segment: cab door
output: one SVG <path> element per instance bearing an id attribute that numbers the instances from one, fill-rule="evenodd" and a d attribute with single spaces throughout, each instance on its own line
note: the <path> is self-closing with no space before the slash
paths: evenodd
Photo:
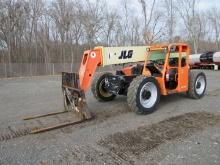
<path id="1" fill-rule="evenodd" d="M 180 92 L 184 92 L 188 90 L 188 86 L 189 72 L 189 47 L 185 45 L 179 45 L 178 48 L 179 46 L 178 52 L 179 56 L 178 69 L 178 82 L 177 91 Z"/>

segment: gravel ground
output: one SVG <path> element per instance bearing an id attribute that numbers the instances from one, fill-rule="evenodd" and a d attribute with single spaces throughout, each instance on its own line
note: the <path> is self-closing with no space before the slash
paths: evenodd
<path id="1" fill-rule="evenodd" d="M 23 128 L 29 127 L 45 121 L 25 122 L 21 120 L 24 116 L 62 110 L 63 109 L 60 77 L 40 77 L 17 79 L 6 79 L 0 80 L 0 136 L 5 136 L 0 139 L 0 164 L 86 164 L 205 164 L 220 164 L 220 125 L 219 121 L 220 109 L 220 71 L 205 71 L 208 79 L 207 95 L 200 100 L 193 100 L 188 98 L 183 95 L 174 95 L 161 98 L 161 101 L 157 111 L 151 115 L 143 116 L 136 115 L 128 110 L 125 97 L 119 97 L 115 100 L 109 103 L 101 103 L 96 101 L 92 96 L 90 92 L 87 93 L 87 99 L 90 110 L 95 114 L 95 119 L 81 124 L 30 136 Z M 70 115 L 64 115 L 63 118 L 70 117 Z M 122 150 L 125 145 L 127 150 Z M 117 143 L 113 140 L 118 139 Z"/>

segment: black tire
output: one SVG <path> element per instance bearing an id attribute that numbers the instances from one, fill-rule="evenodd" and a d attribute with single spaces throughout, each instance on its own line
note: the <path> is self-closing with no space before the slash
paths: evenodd
<path id="1" fill-rule="evenodd" d="M 139 76 L 135 78 L 134 78 L 130 85 L 128 89 L 127 98 L 127 102 L 130 109 L 138 114 L 149 114 L 155 111 L 160 99 L 160 92 L 159 85 L 157 81 L 154 77 L 149 77 Z M 147 84 L 152 84 L 152 85 L 154 89 L 154 93 L 153 96 L 151 92 L 146 90 L 146 91 L 142 88 Z M 144 106 L 143 100 L 144 101 L 152 99 L 152 98 L 156 98 L 155 99 L 152 103 L 153 103 L 152 106 L 148 107 Z"/>
<path id="2" fill-rule="evenodd" d="M 94 97 L 99 101 L 109 101 L 113 100 L 116 96 L 116 95 L 109 93 L 104 87 L 104 82 L 102 81 L 105 81 L 105 77 L 109 75 L 113 75 L 112 73 L 104 72 L 106 73 L 101 73 L 97 74 L 94 78 L 91 86 L 91 90 L 93 94 Z"/>
<path id="3" fill-rule="evenodd" d="M 205 74 L 201 71 L 193 70 L 191 70 L 189 74 L 189 84 L 188 88 L 189 88 L 187 93 L 189 97 L 195 99 L 199 99 L 203 97 L 205 93 L 207 84 L 206 78 Z M 203 83 L 204 81 L 204 85 L 202 85 Z"/>

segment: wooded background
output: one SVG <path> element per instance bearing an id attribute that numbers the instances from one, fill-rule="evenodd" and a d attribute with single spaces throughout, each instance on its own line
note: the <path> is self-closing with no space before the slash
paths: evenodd
<path id="1" fill-rule="evenodd" d="M 148 45 L 155 43 L 184 41 L 191 45 L 191 53 L 219 50 L 220 20 L 220 10 L 213 8 L 203 11 L 199 6 L 200 0 L 118 0 L 116 5 L 110 5 L 106 0 L 0 0 L 0 74 L 9 77 L 15 75 L 14 73 L 20 69 L 21 73 L 26 71 L 18 66 L 20 65 L 28 69 L 28 73 L 34 73 L 43 68 L 42 73 L 47 73 L 48 68 L 56 68 L 58 64 L 63 66 L 56 71 L 59 72 L 66 67 L 73 71 L 73 64 L 80 62 L 83 51 L 92 48 L 97 45 L 111 46 Z M 35 70 L 30 72 L 30 69 L 34 66 Z"/>

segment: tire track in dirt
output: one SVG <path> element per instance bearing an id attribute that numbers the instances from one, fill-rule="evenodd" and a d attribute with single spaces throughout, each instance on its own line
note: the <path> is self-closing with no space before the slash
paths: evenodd
<path id="1" fill-rule="evenodd" d="M 6 126 L 2 128 L 1 126 L 0 131 L 0 142 L 5 141 L 12 139 L 13 139 L 25 136 L 30 134 L 32 129 L 37 129 L 42 127 L 38 124 L 32 125 L 29 126 L 25 124 L 27 123 L 21 123 L 23 124 L 16 125 L 12 125 Z"/>
<path id="2" fill-rule="evenodd" d="M 220 123 L 220 115 L 215 115 L 210 113 L 204 112 L 197 112 L 193 113 L 188 113 L 167 119 L 151 125 L 138 127 L 137 129 L 124 132 L 120 132 L 116 133 L 98 141 L 97 144 L 109 150 L 119 156 L 125 160 L 132 156 L 139 157 L 142 153 L 146 153 L 157 147 L 161 144 L 167 142 L 165 141 L 170 141 L 183 138 L 190 136 L 194 133 L 201 131 L 208 127 L 214 126 Z"/>
<path id="3" fill-rule="evenodd" d="M 15 138 L 19 137 L 24 136 L 30 133 L 30 129 L 26 128 L 27 129 L 18 129 L 14 131 L 10 129 L 10 128 L 9 126 L 8 130 L 3 133 L 0 133 L 0 142 L 3 141 L 4 141 Z"/>
<path id="4" fill-rule="evenodd" d="M 83 122 L 77 125 L 72 126 L 68 126 L 61 129 L 62 132 L 65 133 L 72 133 L 75 129 L 79 129 L 90 126 L 94 125 L 99 124 L 106 121 L 106 120 L 111 119 L 117 116 L 123 115 L 127 113 L 133 113 L 127 109 L 123 104 L 123 107 L 120 103 L 120 106 L 116 105 L 114 105 L 114 107 L 118 107 L 110 110 L 98 110 L 100 111 L 94 110 L 92 111 L 93 119 L 85 122 Z"/>

